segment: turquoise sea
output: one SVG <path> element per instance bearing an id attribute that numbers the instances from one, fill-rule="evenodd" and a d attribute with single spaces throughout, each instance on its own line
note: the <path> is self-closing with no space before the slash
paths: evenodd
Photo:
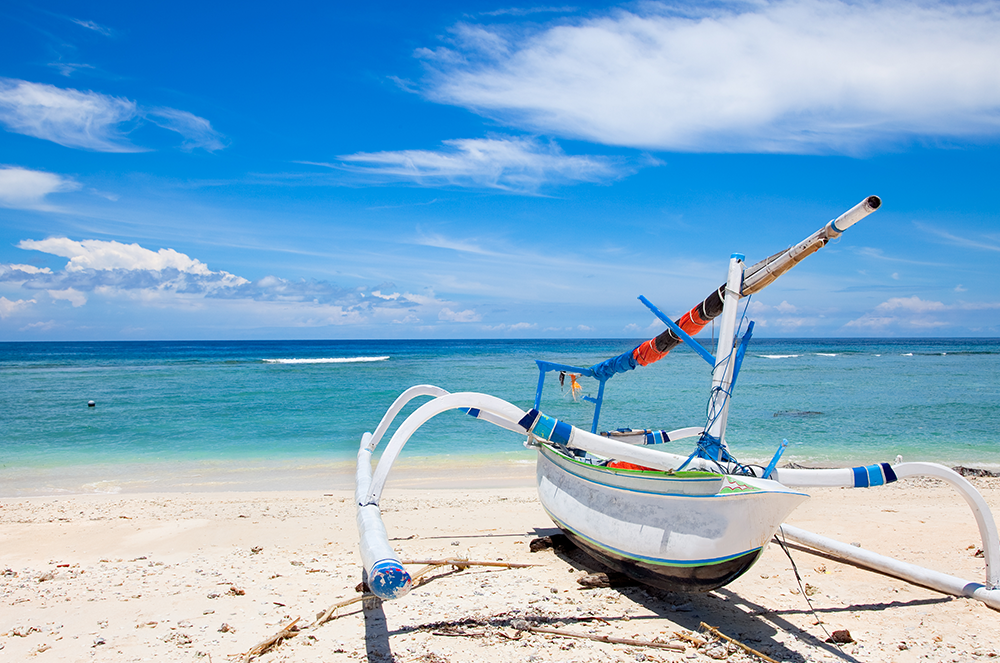
<path id="1" fill-rule="evenodd" d="M 346 488 L 352 484 L 354 458 L 363 432 L 372 430 L 399 392 L 414 384 L 433 384 L 451 391 L 482 391 L 528 408 L 533 402 L 538 376 L 535 359 L 586 367 L 634 347 L 640 340 L 343 341 L 0 343 L 0 496 L 155 490 Z M 816 465 L 853 465 L 904 458 L 1000 470 L 1000 339 L 753 339 L 735 389 L 727 436 L 733 454 L 742 461 L 766 462 L 784 437 L 790 441 L 783 460 Z M 624 427 L 671 429 L 705 424 L 711 369 L 698 355 L 681 346 L 659 363 L 612 378 L 607 387 L 600 429 Z M 517 435 L 451 411 L 424 426 L 402 451 L 401 462 L 413 471 L 530 464 L 533 457 Z M 552 375 L 548 378 L 541 409 L 589 430 L 594 405 L 573 400 Z M 596 382 L 581 379 L 585 394 L 596 392 Z M 690 441 L 681 441 L 670 449 L 686 453 Z"/>

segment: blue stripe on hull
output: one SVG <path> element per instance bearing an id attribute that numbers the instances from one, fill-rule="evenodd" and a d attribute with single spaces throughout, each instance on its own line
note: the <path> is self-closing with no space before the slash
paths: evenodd
<path id="1" fill-rule="evenodd" d="M 763 548 L 754 549 L 738 555 L 716 560 L 704 560 L 681 563 L 672 563 L 668 560 L 655 560 L 641 556 L 628 554 L 598 543 L 572 530 L 553 517 L 553 520 L 579 548 L 611 569 L 624 573 L 640 583 L 668 591 L 683 592 L 707 592 L 728 584 L 750 569 L 763 552 Z"/>
<path id="2" fill-rule="evenodd" d="M 738 553 L 722 557 L 693 560 L 672 560 L 634 554 L 597 541 L 575 530 L 559 519 L 547 509 L 545 509 L 547 514 L 560 529 L 579 540 L 585 541 L 591 547 L 600 549 L 621 559 L 653 566 L 666 566 L 680 568 L 708 566 L 728 562 L 747 555 L 759 553 L 761 548 L 754 548 Z"/>

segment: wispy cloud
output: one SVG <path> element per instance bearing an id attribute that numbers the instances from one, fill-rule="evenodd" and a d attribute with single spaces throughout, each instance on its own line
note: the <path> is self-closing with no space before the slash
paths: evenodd
<path id="1" fill-rule="evenodd" d="M 945 263 L 925 261 L 886 255 L 883 249 L 868 247 L 859 247 L 854 251 L 859 255 L 864 257 L 886 262 L 909 264 L 932 267 L 940 267 L 945 266 Z"/>
<path id="2" fill-rule="evenodd" d="M 678 9 L 675 5 L 643 3 L 634 11 L 619 10 L 586 19 L 563 19 L 541 27 L 460 24 L 453 29 L 449 46 L 416 51 L 429 68 L 425 94 L 436 101 L 461 106 L 527 130 L 609 144 L 665 150 L 724 152 L 859 153 L 883 144 L 921 137 L 956 139 L 1000 136 L 1000 39 L 1000 5 L 992 0 L 971 3 L 815 0 L 764 0 L 750 3 L 712 3 Z"/>
<path id="3" fill-rule="evenodd" d="M 98 33 L 105 36 L 110 37 L 114 35 L 114 31 L 110 28 L 99 24 L 90 20 L 83 20 L 75 18 L 70 18 L 69 20 L 78 25 L 87 29 Z"/>
<path id="4" fill-rule="evenodd" d="M 940 241 L 942 240 L 951 245 L 966 248 L 996 252 L 1000 250 L 1000 237 L 994 235 L 980 236 L 982 235 L 968 236 L 961 236 L 921 223 L 917 223 L 916 226 L 922 230 L 934 236 Z"/>
<path id="5" fill-rule="evenodd" d="M 519 322 L 518 323 L 508 324 L 501 324 L 490 326 L 484 326 L 481 328 L 485 331 L 498 332 L 519 332 L 538 328 L 537 323 Z"/>
<path id="6" fill-rule="evenodd" d="M 162 127 L 178 133 L 183 137 L 185 149 L 199 148 L 214 151 L 224 147 L 221 135 L 213 129 L 208 121 L 185 111 L 162 107 L 144 108 L 131 100 L 90 91 L 83 91 L 21 80 L 0 78 L 0 122 L 10 131 L 51 141 L 68 147 L 100 152 L 138 152 L 147 150 L 130 142 L 128 134 L 146 119 Z"/>
<path id="7" fill-rule="evenodd" d="M 484 249 L 476 240 L 452 238 L 439 234 L 420 234 L 413 243 L 423 246 L 446 249 L 463 253 L 476 255 L 497 257 L 510 256 L 502 251 Z"/>
<path id="8" fill-rule="evenodd" d="M 145 110 L 143 115 L 156 125 L 180 134 L 184 139 L 182 146 L 187 151 L 199 148 L 212 152 L 225 148 L 221 134 L 214 130 L 209 121 L 186 111 L 162 107 Z"/>
<path id="9" fill-rule="evenodd" d="M 70 77 L 78 71 L 83 69 L 90 70 L 96 69 L 91 64 L 57 61 L 55 62 L 51 62 L 48 66 L 55 68 L 63 77 Z"/>
<path id="10" fill-rule="evenodd" d="M 534 193 L 547 184 L 610 181 L 630 172 L 620 162 L 606 157 L 566 155 L 556 144 L 528 137 L 491 137 L 491 138 L 446 140 L 441 150 L 409 150 L 362 153 L 340 156 L 340 168 L 374 180 L 395 181 L 403 180 L 424 186 L 453 186 L 504 190 L 522 193 Z"/>
<path id="11" fill-rule="evenodd" d="M 524 16 L 543 13 L 572 13 L 579 9 L 571 6 L 539 6 L 537 7 L 530 7 L 524 8 L 518 7 L 504 8 L 480 13 L 479 15 L 486 16 Z"/>
<path id="12" fill-rule="evenodd" d="M 47 203 L 45 197 L 54 193 L 73 191 L 80 188 L 80 184 L 74 180 L 57 174 L 14 167 L 0 167 L 0 206 L 9 208 L 28 209 L 51 211 L 57 208 Z"/>

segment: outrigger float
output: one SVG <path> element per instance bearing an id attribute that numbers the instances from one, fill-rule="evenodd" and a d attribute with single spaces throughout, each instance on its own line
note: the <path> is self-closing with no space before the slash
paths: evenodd
<path id="1" fill-rule="evenodd" d="M 675 322 L 642 296 L 640 300 L 668 327 L 662 334 L 621 355 L 586 368 L 538 361 L 539 376 L 533 409 L 526 411 L 497 397 L 475 392 L 450 393 L 436 386 L 420 385 L 406 390 L 392 404 L 373 433 L 363 434 L 358 455 L 356 483 L 357 519 L 362 560 L 371 592 L 386 600 L 408 593 L 412 580 L 389 543 L 378 504 L 391 467 L 410 436 L 432 417 L 453 408 L 528 438 L 525 444 L 537 450 L 537 480 L 540 502 L 554 522 L 577 545 L 608 566 L 646 584 L 673 591 L 709 591 L 735 580 L 752 566 L 780 528 L 782 538 L 830 556 L 948 594 L 972 597 L 1000 611 L 1000 540 L 990 508 L 974 486 L 953 470 L 934 463 L 902 462 L 836 469 L 794 469 L 777 467 L 785 442 L 767 466 L 741 464 L 731 455 L 725 434 L 730 399 L 753 327 L 751 321 L 741 336 L 736 314 L 739 300 L 758 291 L 881 206 L 880 198 L 871 196 L 794 246 L 746 268 L 741 254 L 731 256 L 726 282 Z M 951 484 L 972 508 L 982 539 L 986 570 L 985 583 L 968 581 L 851 546 L 781 523 L 807 497 L 804 487 L 870 488 L 913 476 L 931 476 Z M 668 431 L 626 430 L 597 433 L 606 382 L 613 376 L 657 361 L 683 341 L 696 351 L 713 367 L 706 425 Z M 592 426 L 588 432 L 540 412 L 543 383 L 548 372 L 579 374 L 599 381 Z M 402 407 L 417 397 L 431 397 L 399 424 L 372 471 L 372 456 Z M 721 320 L 715 356 L 691 338 L 717 317 Z M 690 437 L 696 444 L 688 457 L 659 450 L 660 444 Z"/>

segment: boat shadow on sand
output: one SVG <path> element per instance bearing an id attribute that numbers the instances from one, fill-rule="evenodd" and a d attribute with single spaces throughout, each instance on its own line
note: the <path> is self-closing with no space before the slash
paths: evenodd
<path id="1" fill-rule="evenodd" d="M 787 633 L 814 651 L 831 655 L 839 660 L 860 663 L 846 648 L 825 640 L 830 636 L 818 625 L 814 628 L 820 635 L 805 630 L 790 621 L 787 617 L 806 616 L 812 620 L 827 615 L 883 611 L 890 608 L 927 606 L 951 602 L 951 597 L 832 606 L 777 609 L 761 605 L 726 587 L 703 593 L 697 592 L 685 593 L 673 592 L 639 584 L 623 575 L 612 570 L 577 547 L 556 528 L 535 528 L 533 535 L 552 539 L 551 552 L 570 567 L 587 574 L 606 574 L 610 582 L 610 588 L 654 614 L 647 616 L 629 615 L 629 622 L 663 619 L 691 631 L 700 632 L 702 623 L 712 625 L 727 635 L 773 658 L 785 662 L 804 663 L 816 657 L 789 648 L 775 637 L 780 633 Z M 602 616 L 602 620 L 613 622 L 622 621 L 623 617 Z M 561 620 L 569 624 L 575 618 L 569 617 Z"/>

